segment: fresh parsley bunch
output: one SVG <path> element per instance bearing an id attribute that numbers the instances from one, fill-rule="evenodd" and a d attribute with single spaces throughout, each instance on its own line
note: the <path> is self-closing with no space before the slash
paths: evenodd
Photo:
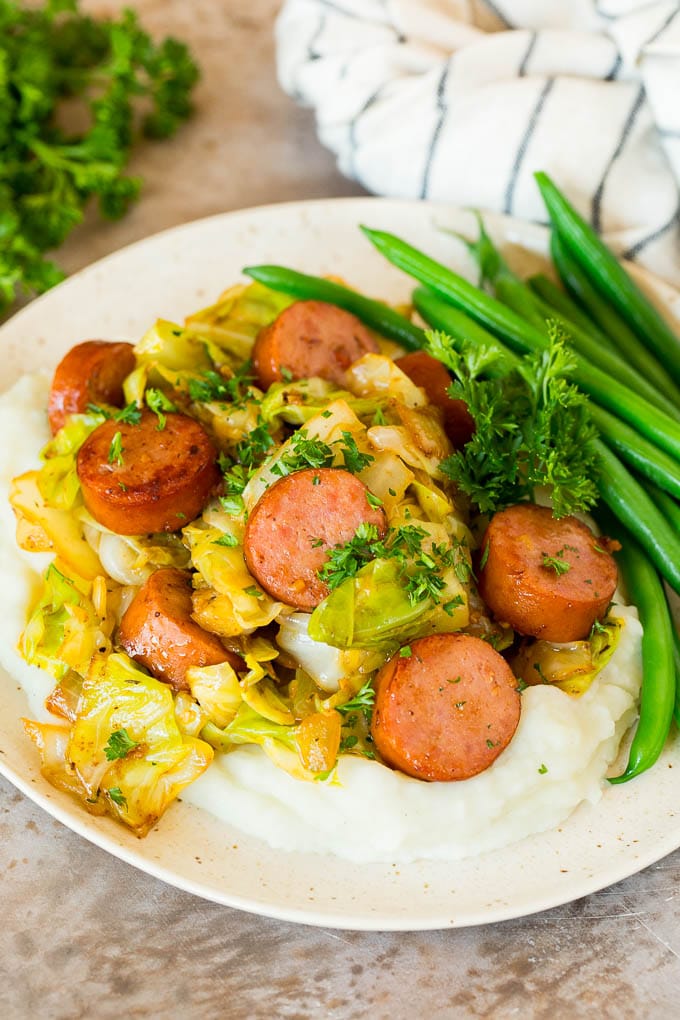
<path id="1" fill-rule="evenodd" d="M 155 138 L 168 138 L 191 111 L 190 95 L 199 73 L 185 45 L 170 37 L 156 45 L 138 23 L 135 13 L 128 9 L 116 20 L 96 20 L 79 12 L 77 0 L 47 0 L 42 7 L 27 8 L 14 0 L 0 0 L 0 313 L 21 293 L 42 292 L 58 282 L 64 275 L 43 253 L 59 246 L 82 217 L 87 200 L 96 195 L 102 216 L 120 218 L 139 193 L 141 180 L 123 174 L 135 136 L 136 106 L 141 101 L 145 111 L 141 125 L 144 135 Z M 88 119 L 86 129 L 74 134 L 63 127 L 65 101 L 82 103 Z"/>
<path id="2" fill-rule="evenodd" d="M 547 487 L 550 493 L 554 515 L 559 517 L 594 506 L 598 499 L 597 478 L 596 429 L 590 418 L 588 399 L 568 378 L 576 362 L 556 327 L 549 326 L 551 343 L 548 348 L 510 364 L 503 363 L 496 351 L 470 345 L 461 353 L 457 352 L 446 335 L 439 333 L 428 334 L 428 349 L 454 372 L 455 380 L 450 389 L 451 396 L 465 400 L 475 423 L 475 431 L 470 441 L 441 464 L 442 470 L 485 513 L 491 513 L 526 499 L 533 499 L 536 488 Z"/>

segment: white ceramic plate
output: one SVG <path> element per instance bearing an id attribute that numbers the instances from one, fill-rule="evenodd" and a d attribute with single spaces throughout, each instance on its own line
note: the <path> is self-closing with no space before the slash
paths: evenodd
<path id="1" fill-rule="evenodd" d="M 598 806 L 583 806 L 558 830 L 530 838 L 503 850 L 460 862 L 358 866 L 332 857 L 275 851 L 182 802 L 172 807 L 157 829 L 141 842 L 107 818 L 92 817 L 41 778 L 36 752 L 24 734 L 19 718 L 27 712 L 26 700 L 14 681 L 0 672 L 0 771 L 37 804 L 77 833 L 142 870 L 180 888 L 227 905 L 278 918 L 346 929 L 412 930 L 471 925 L 517 917 L 570 901 L 631 875 L 680 846 L 680 740 L 671 741 L 660 763 L 650 772 L 624 786 L 607 788 Z M 367 293 L 388 299 L 407 299 L 410 281 L 376 255 L 356 227 L 360 223 L 396 232 L 447 263 L 472 274 L 460 243 L 436 229 L 440 225 L 473 232 L 471 217 L 445 206 L 374 199 L 349 199 L 274 206 L 222 215 L 167 231 L 102 260 L 27 307 L 0 330 L 0 389 L 6 388 L 23 372 L 52 367 L 72 344 L 89 337 L 137 339 L 157 316 L 181 321 L 186 314 L 211 302 L 221 290 L 238 279 L 242 266 L 262 262 L 281 263 L 310 272 L 338 274 Z M 540 267 L 547 237 L 542 229 L 498 217 L 486 222 L 512 260 Z M 643 277 L 643 282 L 676 321 L 680 323 L 680 295 L 657 281 Z"/>

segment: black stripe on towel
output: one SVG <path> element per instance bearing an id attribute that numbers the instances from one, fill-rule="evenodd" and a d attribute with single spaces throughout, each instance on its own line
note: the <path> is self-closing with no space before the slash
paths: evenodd
<path id="1" fill-rule="evenodd" d="M 313 61 L 320 59 L 321 55 L 316 49 L 316 45 L 325 30 L 327 17 L 325 13 L 321 13 L 319 19 L 317 26 L 310 39 L 307 45 L 307 61 Z"/>
<path id="2" fill-rule="evenodd" d="M 516 184 L 528 147 L 538 125 L 543 108 L 550 93 L 555 84 L 555 78 L 547 78 L 540 93 L 516 153 L 506 190 L 503 211 L 507 214 L 511 214 Z"/>
<path id="3" fill-rule="evenodd" d="M 449 64 L 447 63 L 441 75 L 438 83 L 436 96 L 437 100 L 437 108 L 439 115 L 433 133 L 425 164 L 420 197 L 426 199 L 429 189 L 431 168 L 445 117 L 447 113 L 447 106 L 444 97 L 445 90 L 449 73 Z"/>
<path id="4" fill-rule="evenodd" d="M 403 43 L 405 39 L 400 31 L 391 21 L 373 17 L 368 17 L 346 9 L 342 5 L 331 0 L 318 0 L 320 5 L 333 12 L 352 20 L 368 24 L 378 25 L 394 32 L 398 42 Z M 388 12 L 385 13 L 389 16 Z"/>
<path id="5" fill-rule="evenodd" d="M 481 0 L 487 8 L 502 24 L 507 29 L 513 29 L 516 27 L 506 16 L 492 0 Z"/>
<path id="6" fill-rule="evenodd" d="M 618 74 L 622 64 L 622 58 L 620 54 L 621 53 L 617 53 L 613 64 L 611 69 L 605 77 L 604 80 L 607 81 L 611 81 L 615 80 Z"/>
<path id="7" fill-rule="evenodd" d="M 656 42 L 670 25 L 680 12 L 680 5 L 678 5 L 674 11 L 669 15 L 667 17 L 657 30 L 647 39 L 642 49 Z"/>
<path id="8" fill-rule="evenodd" d="M 526 75 L 527 66 L 537 41 L 537 32 L 531 32 L 530 40 L 519 67 L 518 70 L 518 76 L 522 77 Z"/>
<path id="9" fill-rule="evenodd" d="M 601 211 L 602 199 L 607 179 L 613 167 L 620 156 L 627 140 L 634 126 L 638 114 L 644 102 L 645 96 L 644 87 L 640 85 L 631 108 L 622 128 L 618 142 L 606 167 L 599 184 L 593 196 L 591 211 L 591 222 L 594 228 L 599 232 L 601 231 Z"/>
<path id="10" fill-rule="evenodd" d="M 350 175 L 360 184 L 364 185 L 356 169 L 355 160 L 356 151 L 358 147 L 357 134 L 357 126 L 362 117 L 379 99 L 390 83 L 384 83 L 371 95 L 368 98 L 349 123 L 349 168 Z"/>
<path id="11" fill-rule="evenodd" d="M 649 245 L 664 235 L 674 227 L 680 225 L 680 204 L 679 204 L 670 220 L 657 229 L 634 244 L 630 248 L 623 252 L 623 258 L 633 260 Z"/>

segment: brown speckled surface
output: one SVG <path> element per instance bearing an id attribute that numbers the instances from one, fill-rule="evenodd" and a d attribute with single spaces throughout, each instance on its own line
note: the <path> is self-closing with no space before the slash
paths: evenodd
<path id="1" fill-rule="evenodd" d="M 13 1018 L 205 1017 L 266 1018 L 433 1017 L 640 1018 L 675 1014 L 680 983 L 680 851 L 632 878 L 588 898 L 537 916 L 487 927 L 431 933 L 370 934 L 317 929 L 264 919 L 212 904 L 166 886 L 111 857 L 56 823 L 0 778 L 0 1017 Z M 88 224 L 68 243 L 61 262 L 72 270 L 148 233 L 213 212 L 297 198 L 359 194 L 359 189 L 341 178 L 315 139 L 311 116 L 295 107 L 276 88 L 271 34 L 277 0 L 144 0 L 134 4 L 154 31 L 171 31 L 190 40 L 203 68 L 197 115 L 172 143 L 143 147 L 132 169 L 147 179 L 143 200 L 120 224 Z M 91 0 L 86 7 L 101 11 L 122 5 Z"/>

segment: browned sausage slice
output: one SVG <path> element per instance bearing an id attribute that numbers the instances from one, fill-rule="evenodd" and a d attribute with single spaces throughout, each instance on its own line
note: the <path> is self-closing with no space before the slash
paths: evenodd
<path id="1" fill-rule="evenodd" d="M 447 391 L 452 380 L 445 366 L 436 358 L 424 351 L 416 351 L 396 359 L 395 364 L 418 386 L 424 389 L 429 402 L 442 410 L 443 414 L 445 431 L 455 449 L 459 449 L 468 442 L 475 430 L 474 421 L 464 400 L 450 398 Z"/>
<path id="2" fill-rule="evenodd" d="M 412 641 L 409 656 L 395 655 L 379 672 L 376 679 L 376 695 L 371 731 L 377 750 L 388 764 L 410 776 L 431 781 L 465 780 L 487 769 L 510 742 L 519 722 L 521 702 L 517 681 L 507 663 L 487 642 L 475 637 L 459 634 L 436 634 Z"/>
<path id="3" fill-rule="evenodd" d="M 243 668 L 243 663 L 239 656 L 225 649 L 218 637 L 199 626 L 192 618 L 191 582 L 188 574 L 176 568 L 170 567 L 156 570 L 140 589 L 123 616 L 119 628 L 119 641 L 129 656 L 149 670 L 154 677 L 167 683 L 176 691 L 189 689 L 186 680 L 186 671 L 191 665 L 200 667 L 214 665 L 227 661 L 235 668 Z"/>
<path id="4" fill-rule="evenodd" d="M 204 428 L 193 419 L 181 414 L 167 414 L 165 427 L 159 430 L 157 415 L 144 411 L 138 425 L 108 419 L 91 433 L 78 452 L 77 468 L 86 507 L 97 521 L 116 533 L 131 535 L 176 530 L 186 525 L 201 512 L 220 476 L 216 463 L 216 452 Z"/>
<path id="5" fill-rule="evenodd" d="M 346 311 L 328 303 L 311 301 L 297 301 L 285 309 L 271 324 L 260 331 L 255 342 L 252 355 L 255 372 L 260 386 L 265 389 L 287 376 L 294 379 L 318 376 L 342 386 L 346 370 L 350 364 L 365 354 L 378 352 L 378 344 L 358 318 Z"/>
<path id="6" fill-rule="evenodd" d="M 597 538 L 587 526 L 572 516 L 554 519 L 549 508 L 523 502 L 498 513 L 492 518 L 482 541 L 482 568 L 479 574 L 479 592 L 497 619 L 511 626 L 520 633 L 559 643 L 586 638 L 596 620 L 604 615 L 613 596 L 617 582 L 617 569 L 607 538 Z"/>
<path id="7" fill-rule="evenodd" d="M 308 468 L 283 477 L 266 490 L 250 514 L 244 538 L 244 552 L 248 568 L 264 589 L 276 599 L 303 610 L 311 610 L 329 594 L 329 587 L 318 577 L 318 571 L 326 561 L 328 550 L 352 540 L 360 524 L 365 522 L 376 526 L 380 535 L 386 532 L 386 519 L 383 509 L 373 507 L 368 503 L 369 490 L 359 479 L 345 470 L 329 468 L 321 469 Z"/>
<path id="8" fill-rule="evenodd" d="M 126 377 L 135 367 L 134 345 L 124 342 L 110 342 L 99 340 L 89 340 L 74 346 L 59 363 L 55 371 L 48 400 L 48 416 L 51 429 L 54 435 L 64 424 L 67 416 L 74 413 L 85 413 L 89 404 L 106 404 L 121 407 L 124 398 L 122 386 Z"/>

